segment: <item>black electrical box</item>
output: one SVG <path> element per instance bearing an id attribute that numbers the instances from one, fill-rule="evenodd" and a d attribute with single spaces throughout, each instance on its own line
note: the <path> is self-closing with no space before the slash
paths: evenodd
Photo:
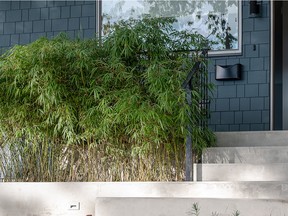
<path id="1" fill-rule="evenodd" d="M 233 65 L 228 65 L 226 66 L 216 65 L 216 80 L 240 80 L 241 78 L 241 64 L 237 64 Z"/>

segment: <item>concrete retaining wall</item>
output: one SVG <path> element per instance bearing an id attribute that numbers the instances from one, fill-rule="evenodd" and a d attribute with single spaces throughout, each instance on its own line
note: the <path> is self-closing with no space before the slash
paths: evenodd
<path id="1" fill-rule="evenodd" d="M 288 182 L 241 182 L 237 183 L 221 182 L 193 182 L 187 183 L 183 182 L 165 183 L 146 183 L 142 182 L 136 183 L 96 183 L 93 182 L 89 183 L 0 183 L 0 215 L 3 216 L 98 216 L 118 216 L 112 213 L 119 209 L 119 216 L 128 216 L 120 213 L 127 210 L 120 208 L 127 205 L 128 209 L 135 204 L 138 209 L 149 207 L 151 212 L 155 205 L 155 212 L 162 216 L 167 215 L 167 211 L 175 204 L 173 212 L 179 212 L 179 216 L 187 210 L 192 208 L 193 203 L 199 203 L 203 213 L 199 216 L 205 216 L 204 212 L 221 211 L 226 208 L 228 208 L 226 213 L 230 215 L 235 208 L 252 209 L 254 203 L 258 211 L 270 213 L 275 209 L 282 214 L 271 214 L 274 215 L 284 215 L 283 212 L 287 215 L 287 204 L 285 200 L 288 200 Z M 156 203 L 163 206 L 167 206 L 162 213 Z M 111 204 L 115 205 L 115 209 L 111 209 Z M 183 206 L 187 207 L 185 210 Z"/>

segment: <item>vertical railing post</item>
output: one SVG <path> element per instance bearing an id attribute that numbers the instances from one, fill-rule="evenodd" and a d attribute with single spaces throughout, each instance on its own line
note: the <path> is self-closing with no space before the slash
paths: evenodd
<path id="1" fill-rule="evenodd" d="M 188 132 L 186 140 L 186 165 L 185 169 L 186 181 L 193 181 L 193 161 L 192 136 L 192 127 L 189 123 L 188 128 Z M 191 92 L 192 94 L 191 80 L 186 87 L 186 99 L 189 106 L 190 108 L 192 105 L 192 97 Z M 187 111 L 189 112 L 188 114 L 190 120 L 191 117 L 191 111 Z"/>
<path id="2" fill-rule="evenodd" d="M 186 136 L 185 155 L 186 159 L 185 164 L 185 180 L 188 181 L 193 181 L 193 148 L 192 144 L 193 139 L 192 135 L 193 129 L 191 124 L 190 124 L 187 126 L 188 131 L 187 138 Z M 186 93 L 186 101 L 190 108 L 192 107 L 192 79 L 194 74 L 198 69 L 200 65 L 200 62 L 196 62 L 187 77 L 183 84 L 183 88 L 185 89 Z M 192 115 L 191 110 L 189 109 L 187 114 L 189 119 L 189 123 L 193 122 L 191 121 Z"/>

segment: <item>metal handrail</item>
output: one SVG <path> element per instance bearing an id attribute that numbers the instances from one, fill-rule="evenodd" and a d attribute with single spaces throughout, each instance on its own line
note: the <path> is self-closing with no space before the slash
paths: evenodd
<path id="1" fill-rule="evenodd" d="M 192 126 L 188 124 L 188 134 L 186 139 L 185 152 L 186 156 L 185 165 L 185 174 L 186 178 L 184 179 L 187 181 L 193 181 L 193 147 Z M 198 60 L 194 65 L 190 72 L 188 74 L 185 80 L 182 85 L 183 89 L 185 89 L 186 93 L 186 98 L 187 102 L 190 107 L 192 106 L 192 100 L 193 80 L 194 76 L 198 71 L 202 71 L 204 67 L 205 72 L 207 72 L 207 68 L 205 64 L 203 64 L 203 58 L 202 60 Z M 206 110 L 204 111 L 208 110 L 208 103 L 209 105 L 208 95 L 207 82 L 208 84 L 207 76 L 204 74 L 200 74 L 200 79 L 198 76 L 200 83 L 200 87 L 201 101 L 198 102 L 201 107 L 200 108 Z M 206 49 L 202 51 L 200 55 L 206 60 L 207 60 L 208 56 L 208 50 Z M 208 124 L 202 120 L 198 124 L 202 127 L 208 127 Z M 192 113 L 188 113 L 189 117 Z"/>

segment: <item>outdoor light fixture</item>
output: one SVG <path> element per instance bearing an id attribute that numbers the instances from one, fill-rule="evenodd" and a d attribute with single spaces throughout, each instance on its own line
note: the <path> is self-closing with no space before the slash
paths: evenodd
<path id="1" fill-rule="evenodd" d="M 259 17 L 260 15 L 260 4 L 256 1 L 258 0 L 250 0 L 250 17 Z"/>

